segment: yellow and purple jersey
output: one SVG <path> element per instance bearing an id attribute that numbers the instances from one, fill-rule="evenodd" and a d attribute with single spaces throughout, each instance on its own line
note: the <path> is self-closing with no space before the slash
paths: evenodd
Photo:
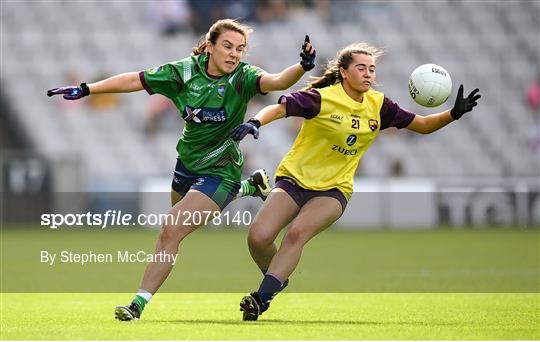
<path id="1" fill-rule="evenodd" d="M 278 102 L 286 104 L 286 116 L 300 116 L 306 118 L 298 135 L 292 147 L 278 166 L 275 177 L 288 177 L 305 189 L 321 191 L 337 188 L 349 199 L 353 191 L 354 174 L 361 157 L 369 147 L 381 129 L 390 127 L 403 128 L 409 125 L 416 115 L 399 107 L 396 103 L 385 97 L 383 93 L 373 90 L 364 93 L 363 102 L 358 102 L 349 97 L 340 83 L 328 87 L 295 92 L 281 96 Z"/>

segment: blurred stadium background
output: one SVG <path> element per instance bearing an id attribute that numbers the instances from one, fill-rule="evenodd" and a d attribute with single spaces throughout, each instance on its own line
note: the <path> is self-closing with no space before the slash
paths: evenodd
<path id="1" fill-rule="evenodd" d="M 175 148 L 183 123 L 166 99 L 141 93 L 92 96 L 76 103 L 45 97 L 47 88 L 95 81 L 121 72 L 136 71 L 185 57 L 214 20 L 225 17 L 242 18 L 254 27 L 246 60 L 273 73 L 297 61 L 304 34 L 309 34 L 317 51 L 318 68 L 312 74 L 322 73 L 326 59 L 332 58 L 340 48 L 352 42 L 366 41 L 387 50 L 378 67 L 378 89 L 404 107 L 423 115 L 433 111 L 416 105 L 408 95 L 407 83 L 411 70 L 423 63 L 439 63 L 451 73 L 455 90 L 463 82 L 466 91 L 479 86 L 482 96 L 479 106 L 462 120 L 430 136 L 419 136 L 405 130 L 382 132 L 358 168 L 357 195 L 339 224 L 344 227 L 436 227 L 442 225 L 482 225 L 531 226 L 540 223 L 540 60 L 540 1 L 435 1 L 239 0 L 215 1 L 1 1 L 1 67 L 0 86 L 1 190 L 4 201 L 2 222 L 17 222 L 28 218 L 33 207 L 38 215 L 44 211 L 81 211 L 122 207 L 132 211 L 166 210 L 169 195 L 161 194 L 161 205 L 140 195 L 149 192 L 168 192 L 176 155 Z M 246 154 L 245 173 L 264 166 L 271 174 L 293 141 L 300 123 L 290 118 L 265 127 L 257 144 L 248 139 L 241 145 Z M 280 93 L 256 97 L 247 113 L 253 116 L 262 106 L 274 103 Z M 232 206 L 253 209 L 253 201 L 238 201 Z M 434 111 L 451 107 L 456 90 L 448 102 Z M 306 76 L 293 90 L 309 81 Z M 75 193 L 68 199 L 57 194 Z"/>

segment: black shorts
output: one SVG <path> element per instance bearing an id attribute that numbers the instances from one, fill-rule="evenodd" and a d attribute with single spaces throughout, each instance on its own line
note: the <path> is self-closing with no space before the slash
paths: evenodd
<path id="1" fill-rule="evenodd" d="M 289 178 L 285 177 L 276 177 L 276 183 L 275 188 L 283 189 L 286 193 L 290 195 L 297 205 L 301 208 L 311 199 L 317 197 L 331 197 L 337 199 L 340 203 L 342 207 L 342 213 L 344 212 L 348 202 L 346 198 L 342 192 L 336 188 L 331 189 L 322 191 L 309 190 L 304 188 L 300 186 L 293 180 Z"/>

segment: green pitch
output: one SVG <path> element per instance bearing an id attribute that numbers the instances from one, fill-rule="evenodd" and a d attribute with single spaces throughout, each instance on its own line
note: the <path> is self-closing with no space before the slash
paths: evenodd
<path id="1" fill-rule="evenodd" d="M 293 293 L 537 293 L 540 288 L 540 229 L 469 229 L 459 230 L 439 229 L 435 230 L 399 231 L 384 230 L 368 231 L 325 231 L 307 244 L 287 292 Z M 116 293 L 136 290 L 147 262 L 131 263 L 119 262 L 78 264 L 57 262 L 52 266 L 39 261 L 42 250 L 57 253 L 64 251 L 83 253 L 90 251 L 115 255 L 120 250 L 153 252 L 158 232 L 139 228 L 116 230 L 82 228 L 65 230 L 33 229 L 19 227 L 14 229 L 2 229 L 1 250 L 1 292 L 14 293 Z M 180 246 L 178 263 L 160 291 L 170 293 L 242 293 L 254 289 L 261 281 L 261 274 L 251 259 L 246 243 L 247 229 L 203 229 L 190 235 Z"/>
<path id="2" fill-rule="evenodd" d="M 145 267 L 145 263 L 71 264 L 48 265 L 40 262 L 40 251 L 112 252 L 119 249 L 153 250 L 157 232 L 142 229 L 108 230 L 83 229 L 55 230 L 3 226 L 1 232 L 1 285 L 0 338 L 57 340 L 70 339 L 118 339 L 141 340 L 196 339 L 288 340 L 301 339 L 323 340 L 342 339 L 412 339 L 416 340 L 445 339 L 540 339 L 540 229 L 440 229 L 425 231 L 327 231 L 310 241 L 287 290 L 276 298 L 271 307 L 257 322 L 242 322 L 238 304 L 243 295 L 258 286 L 262 276 L 253 264 L 246 248 L 246 229 L 202 230 L 193 234 L 181 245 L 179 262 L 162 288 L 147 307 L 140 322 L 119 322 L 114 320 L 114 306 L 128 304 L 138 286 Z"/>
<path id="3" fill-rule="evenodd" d="M 112 339 L 147 340 L 190 339 L 196 340 L 213 339 L 265 340 L 280 339 L 413 339 L 417 340 L 442 339 L 472 340 L 477 339 L 525 339 L 532 340 L 540 338 L 539 304 L 539 294 L 301 294 L 295 293 L 279 295 L 270 308 L 257 322 L 242 322 L 238 304 L 242 294 L 198 294 L 158 294 L 146 309 L 142 320 L 131 322 L 118 322 L 113 319 L 114 304 L 127 302 L 132 294 L 2 294 L 2 339 L 40 339 L 47 340 L 70 339 Z"/>

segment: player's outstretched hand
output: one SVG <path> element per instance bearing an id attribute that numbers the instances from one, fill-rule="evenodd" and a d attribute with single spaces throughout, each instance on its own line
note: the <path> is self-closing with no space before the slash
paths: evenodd
<path id="1" fill-rule="evenodd" d="M 233 129 L 230 135 L 233 140 L 239 141 L 243 139 L 247 134 L 252 134 L 255 139 L 258 139 L 259 133 L 259 128 L 261 124 L 260 124 L 259 120 L 255 119 L 252 118 L 246 122 L 239 125 Z"/>
<path id="2" fill-rule="evenodd" d="M 308 35 L 305 35 L 305 40 L 302 46 L 302 50 L 300 54 L 301 60 L 300 65 L 301 63 L 302 68 L 306 71 L 312 70 L 315 66 L 315 63 L 316 51 L 313 47 L 310 42 L 310 39 Z"/>
<path id="3" fill-rule="evenodd" d="M 58 95 L 62 94 L 64 99 L 69 100 L 77 100 L 89 95 L 89 89 L 85 82 L 78 86 L 73 86 L 54 88 L 47 91 L 47 96 L 52 97 L 50 96 Z"/>
<path id="4" fill-rule="evenodd" d="M 481 94 L 476 94 L 479 92 L 479 88 L 474 89 L 468 96 L 467 98 L 463 98 L 463 85 L 460 85 L 457 95 L 456 99 L 455 104 L 451 111 L 451 115 L 454 120 L 458 120 L 460 118 L 466 113 L 471 111 L 477 104 L 477 100 L 481 98 Z"/>

